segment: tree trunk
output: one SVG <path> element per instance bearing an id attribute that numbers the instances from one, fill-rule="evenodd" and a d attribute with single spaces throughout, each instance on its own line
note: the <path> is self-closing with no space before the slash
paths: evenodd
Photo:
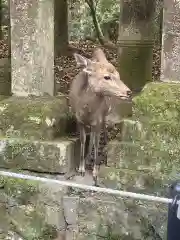
<path id="1" fill-rule="evenodd" d="M 148 81 L 152 81 L 152 63 L 153 55 L 154 33 L 154 21 L 156 2 L 155 0 L 130 0 L 128 1 L 124 0 L 120 0 L 121 5 L 120 10 L 119 38 L 118 39 L 119 46 L 118 50 L 119 60 L 119 70 L 122 81 L 130 88 L 135 92 L 141 90 Z"/>
<path id="2" fill-rule="evenodd" d="M 54 42 L 55 40 L 55 51 L 56 55 L 66 55 L 68 48 L 68 26 L 68 4 L 67 0 L 54 0 L 54 16 L 55 26 L 54 24 L 55 37 Z"/>
<path id="3" fill-rule="evenodd" d="M 95 8 L 94 4 L 94 0 L 88 0 L 86 1 L 90 9 L 91 14 L 93 22 L 97 36 L 97 37 L 99 41 L 103 46 L 104 43 L 104 38 L 103 34 L 101 30 L 101 28 L 98 21 Z"/>
<path id="4" fill-rule="evenodd" d="M 116 45 L 112 42 L 105 38 L 102 31 L 99 23 L 97 17 L 96 12 L 96 8 L 94 2 L 94 0 L 86 0 L 86 2 L 88 5 L 90 9 L 91 14 L 93 22 L 97 36 L 98 39 L 101 45 L 103 45 L 108 48 L 113 49 L 117 48 L 116 47 Z"/>

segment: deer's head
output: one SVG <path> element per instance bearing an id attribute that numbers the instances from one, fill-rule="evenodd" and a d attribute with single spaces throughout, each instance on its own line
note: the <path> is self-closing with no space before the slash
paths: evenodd
<path id="1" fill-rule="evenodd" d="M 99 94 L 99 95 L 113 97 L 117 97 L 123 100 L 127 100 L 131 98 L 131 94 L 132 94 L 131 90 L 120 80 L 120 77 L 118 72 L 114 66 L 109 62 L 106 60 L 105 55 L 101 55 L 103 56 L 102 60 L 96 59 L 91 60 L 81 55 L 75 53 L 74 56 L 78 66 L 79 66 L 83 67 L 83 71 L 88 75 L 88 83 L 94 93 Z"/>

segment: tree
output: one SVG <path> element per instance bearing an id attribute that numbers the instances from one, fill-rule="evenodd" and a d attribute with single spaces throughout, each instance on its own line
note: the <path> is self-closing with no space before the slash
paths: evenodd
<path id="1" fill-rule="evenodd" d="M 96 10 L 97 8 L 98 0 L 86 0 L 84 1 L 88 4 L 90 11 L 93 22 L 97 37 L 101 45 L 103 45 L 109 48 L 116 48 L 115 44 L 104 37 L 103 32 L 102 33 L 101 27 L 98 21 L 97 16 Z"/>

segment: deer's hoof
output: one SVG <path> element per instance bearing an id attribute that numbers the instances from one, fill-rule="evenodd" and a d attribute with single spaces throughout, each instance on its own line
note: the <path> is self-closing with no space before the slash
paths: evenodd
<path id="1" fill-rule="evenodd" d="M 74 171 L 76 170 L 69 172 L 65 174 L 65 180 L 67 180 L 71 179 L 76 175 L 76 171 Z"/>
<path id="2" fill-rule="evenodd" d="M 83 178 L 85 176 L 85 172 L 82 172 L 80 173 Z"/>
<path id="3" fill-rule="evenodd" d="M 78 169 L 79 174 L 83 177 L 85 176 L 85 169 L 81 167 L 79 167 L 79 171 Z"/>

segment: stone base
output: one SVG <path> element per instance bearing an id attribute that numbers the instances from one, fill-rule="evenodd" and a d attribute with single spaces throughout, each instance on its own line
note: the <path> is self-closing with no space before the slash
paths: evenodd
<path id="1" fill-rule="evenodd" d="M 1 176 L 0 181 L 1 190 L 0 188 L 0 212 L 1 216 L 0 223 L 0 239 L 7 239 L 8 236 L 12 238 L 13 235 L 17 239 L 53 239 L 57 239 L 57 236 L 61 234 L 62 235 L 66 227 L 62 198 L 66 192 L 67 188 L 63 186 L 32 181 L 26 180 L 14 179 L 2 177 Z"/>
<path id="2" fill-rule="evenodd" d="M 43 140 L 52 140 L 57 137 L 60 137 L 66 135 L 66 125 L 69 118 L 67 100 L 64 96 L 58 98 L 49 96 L 45 97 L 17 97 L 13 96 L 0 101 L 0 136 L 16 137 L 20 137 L 28 139 Z"/>
<path id="3" fill-rule="evenodd" d="M 63 174 L 66 173 L 77 166 L 79 159 L 79 146 L 80 148 L 79 140 L 74 138 L 70 139 L 59 139 L 59 141 L 33 141 L 27 140 L 20 138 L 7 138 L 5 139 L 0 139 L 0 168 L 19 169 L 24 169 L 24 170 L 41 172 L 50 173 L 59 173 Z"/>

